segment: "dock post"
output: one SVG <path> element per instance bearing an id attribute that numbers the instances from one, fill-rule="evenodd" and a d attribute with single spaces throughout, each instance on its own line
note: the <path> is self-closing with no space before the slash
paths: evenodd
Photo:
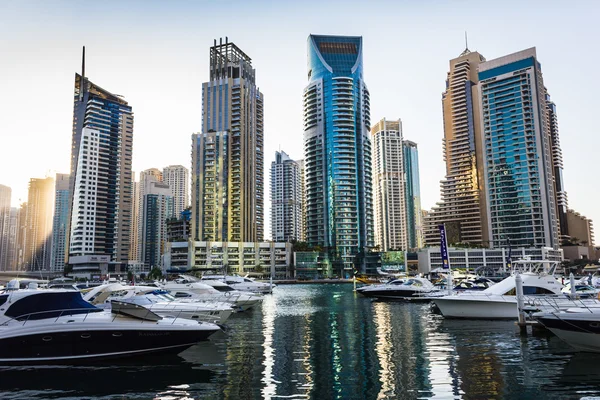
<path id="1" fill-rule="evenodd" d="M 356 275 L 353 275 L 353 291 L 356 292 Z"/>
<path id="2" fill-rule="evenodd" d="M 571 299 L 574 300 L 577 298 L 576 289 L 575 279 L 573 273 L 571 272 L 569 277 L 570 279 L 570 287 Z"/>
<path id="3" fill-rule="evenodd" d="M 526 323 L 525 314 L 523 310 L 524 308 L 523 281 L 520 274 L 516 274 L 515 278 L 516 292 L 518 312 L 518 324 L 521 334 L 527 334 L 527 327 Z"/>

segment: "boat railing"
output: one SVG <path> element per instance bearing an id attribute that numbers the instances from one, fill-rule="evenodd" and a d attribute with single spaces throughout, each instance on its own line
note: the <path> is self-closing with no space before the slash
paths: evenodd
<path id="1" fill-rule="evenodd" d="M 44 314 L 50 314 L 59 313 L 55 318 L 54 314 L 50 317 L 44 319 L 54 319 L 54 323 L 58 323 L 61 317 L 80 315 L 84 315 L 82 322 L 86 320 L 89 314 L 92 314 L 105 311 L 101 309 L 79 308 L 70 308 L 68 309 L 64 309 L 48 310 L 28 313 L 12 317 L 0 324 L 0 326 L 6 326 L 15 321 L 20 322 L 24 326 L 30 321 L 42 319 L 32 319 L 33 317 Z M 179 310 L 176 317 L 171 314 L 172 319 L 171 326 L 175 323 L 177 319 L 181 318 L 181 313 L 190 310 Z M 149 322 L 151 321 L 144 317 L 129 316 L 135 319 L 139 319 L 140 323 Z M 112 313 L 112 317 L 111 322 L 114 322 L 118 315 L 117 313 Z M 147 312 L 146 317 L 153 313 L 152 309 L 146 308 Z M 206 321 L 198 319 L 201 321 L 215 323 L 215 321 L 206 320 Z M 164 316 L 160 316 L 164 319 Z"/>
<path id="2" fill-rule="evenodd" d="M 85 314 L 84 321 L 90 313 L 102 312 L 102 309 L 80 308 L 68 308 L 70 309 L 65 309 L 47 310 L 23 314 L 13 317 L 11 317 L 7 320 L 0 324 L 0 326 L 5 326 L 14 321 L 23 322 L 23 326 L 32 319 L 32 317 L 45 314 L 51 314 L 60 313 L 55 317 L 53 314 L 51 317 L 43 318 L 44 319 L 54 319 L 56 323 L 61 317 L 66 316 L 80 315 Z M 37 318 L 32 320 L 38 320 Z"/>

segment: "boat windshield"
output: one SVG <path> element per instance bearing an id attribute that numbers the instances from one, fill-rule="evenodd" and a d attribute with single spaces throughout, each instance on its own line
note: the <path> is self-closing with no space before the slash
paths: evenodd
<path id="1" fill-rule="evenodd" d="M 18 299 L 9 307 L 5 313 L 6 316 L 20 320 L 28 319 L 34 320 L 57 317 L 61 315 L 65 315 L 84 314 L 90 312 L 101 312 L 102 310 L 97 308 L 84 300 L 79 292 L 71 292 L 47 293 L 42 292 L 34 294 Z"/>
<path id="2" fill-rule="evenodd" d="M 409 286 L 423 286 L 423 283 L 420 281 L 412 279 L 410 279 L 404 283 L 404 285 Z"/>
<path id="3" fill-rule="evenodd" d="M 218 286 L 214 286 L 214 290 L 215 289 L 220 292 L 224 292 L 232 291 L 236 290 L 227 285 L 220 286 L 220 285 Z"/>

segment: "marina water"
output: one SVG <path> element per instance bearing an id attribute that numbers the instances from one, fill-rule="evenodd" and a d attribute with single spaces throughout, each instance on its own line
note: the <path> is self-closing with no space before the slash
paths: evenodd
<path id="1" fill-rule="evenodd" d="M 351 399 L 415 399 L 419 398 L 466 399 L 577 399 L 587 396 L 600 396 L 600 372 L 598 355 L 575 352 L 557 338 L 547 333 L 521 337 L 513 321 L 482 321 L 446 320 L 430 311 L 429 303 L 375 302 L 353 293 L 349 284 L 318 285 L 305 284 L 276 287 L 272 295 L 267 295 L 262 305 L 247 312 L 236 314 L 227 321 L 228 330 L 176 356 L 153 356 L 130 360 L 110 361 L 92 365 L 0 368 L 0 399 L 49 399 L 53 398 L 88 399 L 252 399 L 268 398 Z"/>

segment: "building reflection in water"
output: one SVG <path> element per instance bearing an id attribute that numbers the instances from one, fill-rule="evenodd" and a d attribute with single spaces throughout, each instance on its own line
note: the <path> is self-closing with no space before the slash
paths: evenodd
<path id="1" fill-rule="evenodd" d="M 262 346 L 264 351 L 264 359 L 263 364 L 264 368 L 262 381 L 263 385 L 262 392 L 263 399 L 269 399 L 276 394 L 276 385 L 273 376 L 273 368 L 275 361 L 273 342 L 274 329 L 277 307 L 276 297 L 272 296 L 265 297 L 262 308 L 263 316 L 262 322 L 263 326 L 264 342 Z"/>
<path id="2" fill-rule="evenodd" d="M 377 399 L 383 399 L 391 397 L 396 392 L 394 359 L 393 361 L 394 351 L 391 334 L 392 332 L 390 311 L 388 306 L 378 302 L 373 308 L 373 318 L 376 326 L 377 336 L 376 350 L 380 365 L 379 376 L 379 380 L 382 384 L 378 394 Z"/>

